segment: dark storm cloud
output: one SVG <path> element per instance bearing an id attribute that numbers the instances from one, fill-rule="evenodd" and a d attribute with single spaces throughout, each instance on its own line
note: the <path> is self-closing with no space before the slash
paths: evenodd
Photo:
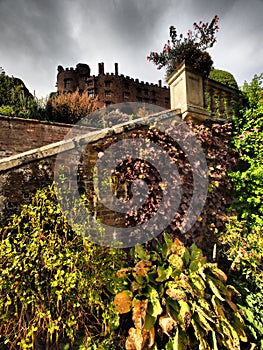
<path id="1" fill-rule="evenodd" d="M 2 54 L 0 58 L 0 65 L 4 67 L 9 75 L 16 75 L 23 79 L 32 92 L 36 87 L 39 93 L 41 89 L 40 85 L 50 85 L 55 86 L 55 76 L 57 61 L 57 57 L 64 57 L 68 55 L 67 48 L 73 45 L 73 41 L 70 35 L 70 28 L 68 25 L 68 7 L 69 1 L 55 1 L 49 0 L 45 1 L 27 0 L 0 0 L 0 42 L 3 43 L 2 48 Z"/>
<path id="2" fill-rule="evenodd" d="M 126 1 L 116 0 L 114 3 L 114 21 L 112 21 L 113 27 L 116 33 L 120 33 L 120 41 L 132 44 L 142 46 L 145 42 L 151 38 L 160 21 L 162 17 L 162 13 L 164 8 L 168 8 L 171 3 L 171 0 L 155 1 L 148 2 L 142 1 Z"/>
<path id="3" fill-rule="evenodd" d="M 169 8 L 173 0 L 163 0 L 162 2 L 158 0 L 147 1 L 129 0 L 108 0 L 110 1 L 100 0 L 89 2 L 84 0 L 82 1 L 78 1 L 78 9 L 81 15 L 83 26 L 92 24 L 96 26 L 96 30 L 100 30 L 99 26 L 107 37 L 107 31 L 114 33 L 115 35 L 114 39 L 118 38 L 120 41 L 125 42 L 132 44 L 137 43 L 141 43 L 151 32 L 158 24 L 162 17 L 164 10 Z"/>
<path id="4" fill-rule="evenodd" d="M 23 79 L 30 90 L 36 89 L 39 95 L 45 95 L 55 89 L 56 75 L 56 69 L 58 65 L 69 66 L 75 66 L 79 61 L 91 65 L 93 75 L 97 73 L 97 62 L 104 61 L 106 71 L 113 71 L 113 62 L 120 62 L 120 72 L 147 81 L 154 82 L 164 77 L 164 72 L 156 70 L 152 63 L 146 62 L 146 56 L 151 51 L 160 51 L 168 38 L 170 25 L 175 25 L 179 31 L 184 33 L 191 28 L 193 22 L 201 20 L 210 21 L 216 13 L 220 16 L 218 42 L 211 51 L 216 66 L 233 72 L 237 77 L 240 83 L 263 70 L 262 65 L 263 57 L 261 39 L 263 28 L 263 0 L 199 0 L 47 0 L 0 0 L 0 40 L 1 44 L 0 63 L 8 74 L 17 76 Z"/>
<path id="5" fill-rule="evenodd" d="M 197 1 L 191 0 L 191 6 L 194 11 L 197 11 L 201 13 L 205 13 L 207 10 L 212 9 L 219 11 L 222 13 L 224 13 L 229 12 L 236 2 L 241 0 L 219 0 L 221 1 L 215 0 L 209 0 Z"/>
<path id="6" fill-rule="evenodd" d="M 135 58 L 140 52 L 144 51 L 143 55 L 145 56 L 147 51 L 145 49 L 149 43 L 153 41 L 155 31 L 158 27 L 164 13 L 164 9 L 168 9 L 173 0 L 164 0 L 161 2 L 158 0 L 151 1 L 125 0 L 98 0 L 92 3 L 92 7 L 88 1 L 80 0 L 77 3 L 76 13 L 78 13 L 78 19 L 81 29 L 80 35 L 75 39 L 80 41 L 83 48 L 86 48 L 86 51 L 92 53 L 97 52 L 97 55 L 103 54 L 105 60 L 108 56 L 119 58 L 126 56 L 131 55 Z"/>
<path id="7" fill-rule="evenodd" d="M 23 52 L 33 56 L 43 55 L 46 56 L 60 52 L 65 50 L 64 41 L 71 41 L 68 35 L 69 29 L 65 20 L 65 16 L 67 16 L 66 9 L 65 7 L 60 5 L 61 2 L 49 0 L 45 1 L 25 0 L 15 1 L 17 0 L 2 0 L 0 3 L 0 36 L 1 40 L 8 44 L 8 50 Z"/>

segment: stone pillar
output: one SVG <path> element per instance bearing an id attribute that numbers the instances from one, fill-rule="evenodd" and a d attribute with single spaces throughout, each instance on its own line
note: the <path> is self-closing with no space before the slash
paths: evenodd
<path id="1" fill-rule="evenodd" d="M 219 110 L 220 118 L 226 118 L 227 114 L 226 116 L 225 98 L 226 95 L 223 91 L 219 93 Z"/>
<path id="2" fill-rule="evenodd" d="M 226 115 L 229 120 L 231 117 L 232 110 L 231 101 L 231 97 L 232 96 L 228 95 L 226 97 Z"/>
<path id="3" fill-rule="evenodd" d="M 210 107 L 212 115 L 216 113 L 216 103 L 215 99 L 216 99 L 215 91 L 211 88 L 210 89 Z"/>
<path id="4" fill-rule="evenodd" d="M 202 75 L 196 72 L 190 68 L 186 66 L 184 62 L 168 77 L 167 82 L 170 87 L 170 93 L 171 109 L 181 109 L 182 118 L 185 119 L 199 120 L 201 121 L 209 117 L 209 112 L 205 109 L 204 104 L 204 94 L 203 79 Z"/>

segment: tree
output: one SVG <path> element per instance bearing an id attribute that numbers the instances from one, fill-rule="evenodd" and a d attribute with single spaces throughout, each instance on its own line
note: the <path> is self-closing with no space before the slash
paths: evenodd
<path id="1" fill-rule="evenodd" d="M 7 76 L 3 71 L 0 75 L 0 114 L 4 115 L 20 117 L 25 118 L 32 118 L 39 119 L 43 118 L 44 109 L 41 102 L 36 97 L 31 94 L 21 79 L 12 76 L 12 77 Z"/>

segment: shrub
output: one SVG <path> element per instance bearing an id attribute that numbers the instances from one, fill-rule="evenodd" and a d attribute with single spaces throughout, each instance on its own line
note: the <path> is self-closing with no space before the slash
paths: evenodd
<path id="1" fill-rule="evenodd" d="M 209 78 L 219 82 L 226 85 L 237 89 L 238 87 L 237 83 L 233 75 L 230 73 L 224 70 L 214 69 L 212 69 L 209 75 Z"/>
<path id="2" fill-rule="evenodd" d="M 230 173 L 233 185 L 233 195 L 236 201 L 232 207 L 236 210 L 236 215 L 232 217 L 227 227 L 226 233 L 221 233 L 220 237 L 223 252 L 231 264 L 229 276 L 233 283 L 239 286 L 242 295 L 244 308 L 247 318 L 248 327 L 250 331 L 250 340 L 257 343 L 258 349 L 263 350 L 263 325 L 262 321 L 263 309 L 262 305 L 263 295 L 263 273 L 262 266 L 263 244 L 263 206 L 262 202 L 263 194 L 263 172 L 262 168 L 263 160 L 263 95 L 261 86 L 263 79 L 263 75 L 255 76 L 250 84 L 245 83 L 243 90 L 247 98 L 247 103 L 241 114 L 233 120 L 235 132 L 233 140 L 233 144 L 236 151 L 239 155 L 239 161 L 235 170 Z"/>
<path id="3" fill-rule="evenodd" d="M 226 284 L 227 277 L 223 271 L 218 268 L 216 263 L 208 263 L 200 250 L 193 244 L 189 250 L 177 239 L 172 240 L 169 235 L 164 235 L 165 242 L 161 245 L 156 239 L 156 248 L 152 251 L 144 250 L 142 246 L 136 246 L 133 252 L 135 260 L 135 266 L 130 268 L 123 268 L 118 271 L 118 276 L 123 282 L 122 290 L 115 296 L 114 304 L 119 313 L 124 314 L 130 313 L 134 326 L 129 329 L 126 345 L 126 349 L 194 349 L 199 345 L 199 349 L 240 349 L 240 341 L 246 341 L 246 336 L 244 330 L 244 323 L 240 311 L 231 298 L 236 294 L 240 295 L 233 286 Z"/>
<path id="4" fill-rule="evenodd" d="M 234 286 L 238 286 L 238 287 L 242 294 L 242 304 L 241 308 L 245 312 L 249 338 L 251 342 L 257 343 L 259 350 L 263 350 L 263 309 L 262 305 L 263 293 L 263 271 L 262 267 L 263 245 L 263 234 L 262 225 L 261 226 L 254 225 L 253 229 L 249 229 L 247 222 L 236 217 L 231 217 L 225 233 L 220 235 L 220 240 L 223 247 L 224 253 L 231 264 L 229 270 L 229 277 Z"/>
<path id="5" fill-rule="evenodd" d="M 0 246 L 0 266 L 1 270 L 0 283 L 0 333 L 3 337 L 2 341 L 11 347 L 18 347 L 22 349 L 33 348 L 37 349 L 54 347 L 56 343 L 67 342 L 73 343 L 80 330 L 95 341 L 104 337 L 108 338 L 111 331 L 118 323 L 118 319 L 110 305 L 110 297 L 116 288 L 114 276 L 117 269 L 121 268 L 120 257 L 123 253 L 119 250 L 108 249 L 92 244 L 72 230 L 64 218 L 56 201 L 54 190 L 52 186 L 37 192 L 31 204 L 24 206 L 20 215 L 14 217 L 9 221 L 8 225 L 0 230 L 1 239 Z"/>
<path id="6" fill-rule="evenodd" d="M 246 95 L 247 99 L 247 108 L 250 109 L 255 110 L 261 107 L 262 109 L 263 95 L 263 89 L 262 85 L 263 79 L 263 73 L 259 74 L 261 75 L 254 75 L 254 76 L 251 82 L 249 83 L 245 81 L 245 82 L 242 88 L 243 93 Z"/>
<path id="7" fill-rule="evenodd" d="M 166 74 L 167 78 L 183 61 L 188 65 L 201 73 L 205 76 L 208 76 L 213 64 L 213 62 L 210 56 L 206 50 L 212 47 L 216 41 L 215 34 L 218 30 L 218 16 L 215 16 L 211 22 L 212 23 L 204 23 L 200 20 L 199 24 L 195 23 L 193 25 L 193 31 L 189 30 L 186 37 L 184 39 L 182 33 L 178 36 L 176 28 L 173 26 L 170 27 L 170 34 L 171 42 L 170 40 L 165 44 L 162 52 L 158 54 L 157 52 L 151 52 L 147 59 L 153 62 L 157 67 L 159 69 L 166 67 Z"/>
<path id="8" fill-rule="evenodd" d="M 0 115 L 9 116 L 15 116 L 16 113 L 15 112 L 14 107 L 13 107 L 9 105 L 4 105 L 6 106 L 0 106 Z"/>
<path id="9" fill-rule="evenodd" d="M 263 98 L 263 90 L 260 86 L 263 80 L 263 75 L 260 77 L 255 76 L 251 84 L 251 90 L 246 86 L 247 92 L 246 93 L 249 105 L 249 108 L 242 110 L 242 115 L 234 119 L 234 126 L 235 130 L 233 143 L 235 148 L 239 155 L 239 163 L 235 172 L 230 173 L 235 187 L 236 203 L 236 208 L 239 218 L 246 219 L 246 224 L 250 229 L 258 225 L 263 226 L 263 222 L 262 218 L 263 210 L 262 200 L 263 194 L 263 171 L 262 167 L 263 157 Z M 257 84 L 257 89 L 254 88 Z"/>
<path id="10" fill-rule="evenodd" d="M 72 123 L 74 124 L 87 115 L 97 109 L 96 104 L 96 100 L 88 95 L 88 90 L 81 93 L 77 90 L 72 93 L 64 93 L 56 94 L 51 96 L 48 102 L 47 111 L 48 109 L 49 118 L 57 122 Z"/>

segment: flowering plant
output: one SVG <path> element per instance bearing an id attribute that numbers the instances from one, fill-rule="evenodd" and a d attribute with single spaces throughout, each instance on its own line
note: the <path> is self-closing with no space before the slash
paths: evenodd
<path id="1" fill-rule="evenodd" d="M 170 36 L 171 40 L 168 40 L 164 47 L 162 52 L 158 54 L 157 52 L 151 52 L 147 59 L 157 65 L 158 70 L 166 66 L 166 72 L 167 78 L 184 60 L 185 63 L 205 76 L 208 76 L 213 64 L 211 57 L 206 50 L 212 47 L 216 41 L 215 35 L 219 28 L 218 25 L 219 18 L 216 14 L 210 23 L 203 23 L 201 20 L 198 25 L 195 21 L 193 25 L 193 30 L 189 30 L 186 37 L 184 38 L 182 33 L 178 36 L 176 28 L 173 26 L 170 27 Z"/>

